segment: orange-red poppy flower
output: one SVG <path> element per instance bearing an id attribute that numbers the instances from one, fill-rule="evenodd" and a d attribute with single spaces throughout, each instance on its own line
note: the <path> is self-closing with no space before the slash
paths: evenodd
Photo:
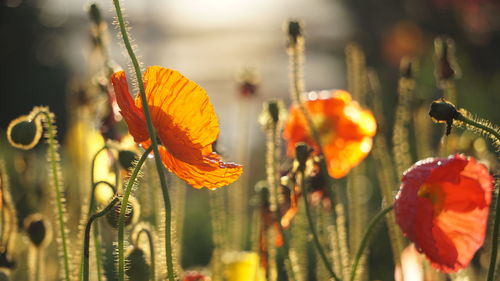
<path id="1" fill-rule="evenodd" d="M 319 134 L 323 152 L 327 162 L 328 172 L 333 178 L 340 178 L 344 176 L 364 159 L 370 151 L 372 146 L 372 138 L 375 134 L 376 130 L 376 123 L 374 118 L 370 111 L 364 109 L 355 101 L 353 101 L 349 93 L 342 90 L 334 90 L 330 91 L 310 92 L 306 95 L 305 107 L 308 111 Z M 288 146 L 287 151 L 290 157 L 294 155 L 295 145 L 299 142 L 304 142 L 313 147 L 318 153 L 318 146 L 314 141 L 304 116 L 297 105 L 293 105 L 290 109 L 288 118 L 285 124 L 283 136 L 288 142 Z"/>
<path id="2" fill-rule="evenodd" d="M 217 117 L 206 93 L 202 88 L 182 75 L 177 71 L 156 66 L 146 68 L 143 78 L 147 100 L 151 114 L 152 122 L 160 142 L 159 149 L 161 158 L 165 167 L 195 188 L 205 187 L 210 189 L 214 189 L 234 182 L 242 172 L 242 166 L 232 163 L 223 162 L 218 154 L 212 151 L 212 145 L 218 137 L 219 129 Z M 113 74 L 111 79 L 115 90 L 117 101 L 123 116 L 135 141 L 145 148 L 149 147 L 151 143 L 148 133 L 141 100 L 139 95 L 133 100 L 129 92 L 127 80 L 124 72 L 120 71 Z"/>
<path id="3" fill-rule="evenodd" d="M 476 252 L 482 245 L 484 241 L 489 207 L 493 188 L 493 179 L 484 165 L 478 163 L 472 158 L 468 158 L 462 155 L 455 155 L 448 158 L 429 158 L 418 162 L 404 173 L 401 187 L 395 202 L 395 208 L 396 220 L 405 235 L 414 242 L 418 251 L 425 254 L 430 261 L 433 267 L 444 272 L 458 271 L 468 265 Z"/>

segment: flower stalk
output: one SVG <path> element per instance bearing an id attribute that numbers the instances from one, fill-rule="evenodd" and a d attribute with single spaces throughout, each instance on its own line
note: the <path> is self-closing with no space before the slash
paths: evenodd
<path id="1" fill-rule="evenodd" d="M 149 154 L 153 150 L 151 145 L 143 154 L 135 166 L 124 190 L 123 197 L 121 202 L 120 213 L 118 219 L 118 274 L 119 280 L 125 280 L 125 268 L 124 245 L 124 229 L 125 215 L 127 208 L 130 194 L 138 176 L 142 166 L 147 158 Z"/>
<path id="2" fill-rule="evenodd" d="M 143 109 L 146 120 L 148 132 L 151 140 L 151 144 L 154 154 L 155 162 L 162 191 L 164 201 L 165 215 L 165 238 L 166 260 L 169 281 L 175 281 L 171 241 L 171 205 L 166 180 L 164 174 L 164 170 L 159 153 L 158 144 L 155 131 L 153 127 L 149 106 L 147 102 L 145 90 L 139 63 L 136 57 L 131 44 L 120 5 L 119 0 L 113 0 L 119 26 L 123 41 L 134 68 L 136 76 L 137 84 L 139 88 L 140 97 L 143 105 Z M 124 272 L 121 272 L 123 268 L 120 268 L 120 280 L 124 280 Z"/>
<path id="3" fill-rule="evenodd" d="M 110 211 L 119 200 L 119 198 L 115 197 L 103 210 L 94 214 L 89 218 L 85 228 L 84 241 L 83 261 L 82 264 L 83 269 L 82 271 L 83 281 L 89 281 L 89 267 L 90 245 L 90 233 L 92 224 L 97 218 L 101 217 Z"/>
<path id="4" fill-rule="evenodd" d="M 155 265 L 155 256 L 154 245 L 153 236 L 150 230 L 144 227 L 145 228 L 141 228 L 137 234 L 135 241 L 135 246 L 139 246 L 139 240 L 142 233 L 146 234 L 147 240 L 148 238 L 148 243 L 150 254 L 151 277 L 151 281 L 152 281 L 156 280 Z"/>
<path id="5" fill-rule="evenodd" d="M 390 205 L 379 212 L 371 221 L 368 226 L 362 239 L 353 261 L 352 266 L 350 277 L 349 281 L 354 281 L 356 276 L 356 271 L 363 253 L 368 244 L 369 239 L 376 226 L 386 214 L 390 212 L 394 207 L 394 205 Z"/>

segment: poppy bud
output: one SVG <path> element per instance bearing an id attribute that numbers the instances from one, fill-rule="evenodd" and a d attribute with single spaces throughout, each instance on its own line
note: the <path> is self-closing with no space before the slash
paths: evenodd
<path id="1" fill-rule="evenodd" d="M 146 260 L 146 256 L 143 250 L 134 246 L 131 251 L 128 253 L 127 258 L 128 264 L 126 268 L 125 273 L 129 278 L 129 280 L 140 281 L 146 281 L 150 280 L 151 270 L 149 263 Z"/>
<path id="2" fill-rule="evenodd" d="M 300 22 L 295 20 L 292 20 L 288 22 L 288 28 L 287 32 L 289 37 L 289 46 L 292 47 L 296 45 L 298 41 L 302 36 L 303 35 L 302 26 Z"/>
<path id="3" fill-rule="evenodd" d="M 455 52 L 453 40 L 449 38 L 437 38 L 434 43 L 435 43 L 435 54 L 436 68 L 435 72 L 436 78 L 439 82 L 451 79 L 459 76 L 459 71 L 457 63 L 455 61 Z"/>
<path id="4" fill-rule="evenodd" d="M 405 57 L 401 60 L 400 67 L 400 74 L 402 78 L 412 79 L 414 78 L 415 66 L 415 61 L 407 57 Z"/>
<path id="5" fill-rule="evenodd" d="M 47 245 L 50 241 L 52 237 L 51 227 L 48 221 L 40 214 L 33 214 L 29 216 L 24 220 L 24 226 L 30 240 L 33 245 L 37 247 L 41 247 L 43 245 Z"/>
<path id="6" fill-rule="evenodd" d="M 93 4 L 90 4 L 88 11 L 90 19 L 97 25 L 98 25 L 102 22 L 102 18 L 100 10 L 96 3 L 91 3 Z"/>
<path id="7" fill-rule="evenodd" d="M 11 269 L 15 267 L 16 262 L 15 262 L 7 251 L 6 249 L 5 249 L 0 252 L 0 268 L 6 268 Z M 4 279 L 2 279 L 0 278 L 0 281 Z"/>
<path id="8" fill-rule="evenodd" d="M 120 164 L 124 169 L 128 170 L 133 167 L 133 165 L 137 155 L 133 151 L 127 150 L 120 150 L 118 154 L 118 160 Z"/>
<path id="9" fill-rule="evenodd" d="M 259 117 L 259 122 L 263 127 L 265 129 L 269 129 L 272 125 L 276 125 L 280 121 L 282 121 L 285 117 L 286 112 L 282 101 L 274 99 L 263 103 L 263 109 Z"/>
<path id="10" fill-rule="evenodd" d="M 298 161 L 299 165 L 299 169 L 304 169 L 308 158 L 311 151 L 310 150 L 308 146 L 304 143 L 301 142 L 296 144 L 295 150 L 296 160 Z"/>
<path id="11" fill-rule="evenodd" d="M 453 120 L 458 118 L 461 115 L 453 104 L 448 102 L 444 100 L 437 100 L 432 102 L 430 109 L 429 114 L 435 122 L 441 123 L 445 122 L 447 125 L 446 135 L 449 135 L 451 131 L 451 127 Z"/>
<path id="12" fill-rule="evenodd" d="M 17 118 L 10 122 L 7 131 L 7 137 L 10 144 L 15 147 L 26 150 L 33 148 L 39 141 L 41 136 L 42 128 L 39 119 L 31 120 L 28 116 L 24 115 Z"/>
<path id="13" fill-rule="evenodd" d="M 137 201 L 134 197 L 130 196 L 127 204 L 127 208 L 125 214 L 124 223 L 125 227 L 130 225 L 137 220 L 140 213 L 140 206 Z M 107 213 L 106 217 L 109 224 L 114 228 L 118 228 L 118 221 L 121 210 L 122 198 L 120 195 L 120 199 L 117 204 L 114 205 L 110 212 Z"/>

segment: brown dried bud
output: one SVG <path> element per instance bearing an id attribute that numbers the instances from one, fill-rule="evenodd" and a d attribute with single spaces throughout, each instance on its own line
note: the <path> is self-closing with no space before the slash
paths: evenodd
<path id="1" fill-rule="evenodd" d="M 303 143 L 297 143 L 296 147 L 295 148 L 295 152 L 296 160 L 298 161 L 299 165 L 299 169 L 305 169 L 306 163 L 311 151 L 307 144 Z"/>
<path id="2" fill-rule="evenodd" d="M 303 38 L 303 30 L 301 22 L 296 20 L 290 20 L 288 23 L 287 29 L 288 41 L 288 47 L 292 47 L 296 46 L 299 41 Z"/>

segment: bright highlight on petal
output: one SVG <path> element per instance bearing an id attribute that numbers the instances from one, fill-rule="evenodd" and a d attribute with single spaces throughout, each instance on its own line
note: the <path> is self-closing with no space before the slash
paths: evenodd
<path id="1" fill-rule="evenodd" d="M 212 144 L 217 139 L 219 132 L 218 121 L 213 107 L 205 91 L 199 86 L 174 70 L 155 66 L 148 67 L 143 77 L 147 100 L 151 113 L 152 122 L 161 144 L 159 148 L 162 161 L 165 167 L 194 187 L 214 189 L 234 182 L 242 174 L 242 166 L 237 164 L 223 162 L 217 154 L 212 151 Z M 111 79 L 116 93 L 117 101 L 123 116 L 135 141 L 147 149 L 151 144 L 142 107 L 142 103 L 139 95 L 133 100 L 128 89 L 128 84 L 124 72 L 122 71 L 113 74 Z"/>
<path id="2" fill-rule="evenodd" d="M 349 93 L 342 90 L 334 90 L 330 91 L 310 92 L 305 95 L 306 98 L 305 105 L 310 114 L 314 124 L 319 133 L 323 148 L 324 155 L 327 161 L 328 173 L 334 178 L 340 178 L 345 176 L 351 169 L 357 165 L 367 156 L 371 149 L 372 145 L 372 138 L 376 132 L 376 122 L 371 112 L 362 108 L 357 102 L 353 101 Z M 290 108 L 289 116 L 286 122 L 283 135 L 288 144 L 287 150 L 289 155 L 293 157 L 295 146 L 298 142 L 304 142 L 313 147 L 317 153 L 319 150 L 318 145 L 315 143 L 307 125 L 305 118 L 299 108 L 295 105 Z"/>
<path id="3" fill-rule="evenodd" d="M 431 158 L 418 162 L 404 173 L 402 180 L 402 184 L 395 203 L 396 220 L 405 235 L 414 242 L 418 251 L 425 254 L 430 261 L 433 267 L 444 272 L 452 272 L 457 271 L 468 266 L 474 255 L 484 242 L 489 208 L 491 200 L 493 187 L 493 179 L 484 165 L 477 163 L 475 159 L 466 157 L 462 155 L 455 155 L 445 159 Z"/>

